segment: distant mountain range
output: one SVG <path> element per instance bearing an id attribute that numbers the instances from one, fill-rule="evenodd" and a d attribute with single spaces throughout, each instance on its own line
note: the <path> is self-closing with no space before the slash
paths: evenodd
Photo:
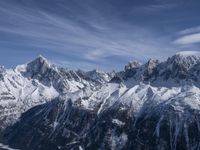
<path id="1" fill-rule="evenodd" d="M 41 56 L 26 64 L 17 66 L 15 69 L 10 69 L 0 68 L 0 142 L 13 148 L 25 150 L 130 150 L 196 150 L 200 149 L 200 52 L 185 51 L 176 54 L 165 61 L 159 62 L 159 60 L 150 59 L 147 63 L 143 64 L 136 61 L 130 62 L 126 65 L 123 71 L 109 73 L 96 70 L 86 72 L 81 70 L 74 71 L 48 63 L 47 59 Z"/>

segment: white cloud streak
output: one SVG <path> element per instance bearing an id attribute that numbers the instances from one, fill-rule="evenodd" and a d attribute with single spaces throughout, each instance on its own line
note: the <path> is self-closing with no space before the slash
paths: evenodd
<path id="1" fill-rule="evenodd" d="M 200 32 L 200 26 L 195 26 L 197 27 L 188 28 L 184 30 L 178 32 L 179 35 L 183 35 L 196 33 Z"/>
<path id="2" fill-rule="evenodd" d="M 175 44 L 179 44 L 184 45 L 191 44 L 200 43 L 200 33 L 194 33 L 196 34 L 191 34 L 183 36 L 174 41 Z"/>
<path id="3" fill-rule="evenodd" d="M 142 59 L 152 57 L 163 57 L 170 51 L 164 51 L 170 48 L 168 44 L 168 39 L 160 38 L 149 30 L 134 26 L 118 21 L 117 18 L 113 18 L 113 22 L 108 21 L 102 16 L 100 12 L 88 6 L 83 5 L 89 12 L 90 16 L 85 16 L 79 20 L 79 18 L 72 20 L 66 17 L 51 13 L 38 7 L 32 8 L 26 7 L 22 5 L 11 6 L 6 3 L 1 2 L 0 9 L 0 17 L 5 19 L 0 20 L 0 33 L 5 33 L 9 35 L 19 37 L 16 39 L 17 43 L 25 44 L 29 46 L 34 46 L 41 48 L 49 49 L 63 54 L 67 56 L 74 54 L 77 60 L 81 62 L 85 60 L 88 66 L 90 61 L 101 62 L 110 61 L 105 59 L 111 56 L 130 57 L 138 59 Z M 198 35 L 194 35 L 183 37 L 177 40 L 176 43 L 181 44 L 200 41 L 199 33 Z M 166 6 L 153 6 L 149 9 L 162 9 Z M 101 18 L 99 20 L 95 18 Z"/>

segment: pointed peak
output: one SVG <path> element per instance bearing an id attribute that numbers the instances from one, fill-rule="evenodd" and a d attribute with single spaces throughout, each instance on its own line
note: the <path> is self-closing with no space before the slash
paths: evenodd
<path id="1" fill-rule="evenodd" d="M 197 64 L 200 63 L 200 52 L 196 51 L 182 51 L 177 53 L 171 57 L 168 58 L 166 62 L 168 64 L 168 68 L 172 69 L 173 71 L 177 69 L 178 67 L 181 70 L 187 70 L 187 71 Z"/>
<path id="2" fill-rule="evenodd" d="M 38 55 L 38 57 L 34 60 L 32 61 L 36 61 L 37 60 L 41 62 L 48 62 L 46 58 L 44 56 L 40 55 Z"/>
<path id="3" fill-rule="evenodd" d="M 50 66 L 48 60 L 44 57 L 41 55 L 40 55 L 33 60 L 26 65 L 43 65 Z"/>
<path id="4" fill-rule="evenodd" d="M 32 72 L 36 74 L 45 72 L 48 68 L 50 68 L 51 65 L 49 64 L 46 58 L 41 55 L 40 54 L 37 58 L 32 61 L 28 63 L 26 68 L 28 72 Z"/>
<path id="5" fill-rule="evenodd" d="M 25 64 L 19 65 L 16 66 L 15 71 L 18 72 L 24 72 L 32 70 L 36 70 L 43 66 L 44 67 L 48 67 L 51 65 L 49 64 L 47 59 L 41 55 L 37 55 L 39 56 L 37 57 L 31 61 L 30 61 Z"/>
<path id="6" fill-rule="evenodd" d="M 136 68 L 139 68 L 142 64 L 140 62 L 136 61 L 129 61 L 129 63 L 125 66 L 125 70 Z"/>
<path id="7" fill-rule="evenodd" d="M 147 64 L 153 64 L 151 63 L 155 64 L 158 64 L 159 62 L 159 60 L 157 59 L 152 59 L 152 58 L 148 60 Z"/>
<path id="8" fill-rule="evenodd" d="M 105 74 L 107 73 L 103 71 L 98 69 L 94 69 L 90 71 L 87 71 L 86 73 L 91 75 L 92 74 Z"/>
<path id="9" fill-rule="evenodd" d="M 168 59 L 168 61 L 172 62 L 170 61 L 185 62 L 193 63 L 196 62 L 200 62 L 200 52 L 198 51 L 183 51 L 179 52 L 174 55 Z"/>
<path id="10" fill-rule="evenodd" d="M 45 59 L 46 59 L 43 55 L 39 54 L 38 57 L 38 58 Z"/>

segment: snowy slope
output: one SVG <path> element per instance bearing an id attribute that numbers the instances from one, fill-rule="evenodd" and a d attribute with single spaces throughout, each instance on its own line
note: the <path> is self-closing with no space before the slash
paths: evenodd
<path id="1" fill-rule="evenodd" d="M 86 87 L 89 89 L 94 90 L 100 86 L 105 82 L 107 82 L 109 77 L 106 73 L 101 73 L 105 76 L 101 77 L 99 73 L 95 80 L 91 80 L 86 73 L 83 75 L 78 72 L 61 68 L 55 66 L 50 64 L 44 57 L 40 56 L 32 61 L 26 64 L 17 66 L 15 69 L 6 69 L 2 67 L 0 70 L 0 116 L 1 128 L 9 125 L 16 121 L 18 117 L 20 117 L 21 113 L 37 105 L 45 103 L 63 94 L 72 93 L 76 92 Z M 93 77 L 95 74 L 93 72 Z M 100 81 L 95 81 L 98 79 Z"/>
<path id="2" fill-rule="evenodd" d="M 3 74 L 3 78 L 1 78 L 0 83 L 1 88 L 0 91 L 0 107 L 1 105 L 0 114 L 0 120 L 4 120 L 3 121 L 0 125 L 6 124 L 15 120 L 15 118 L 19 117 L 20 113 L 25 111 L 30 108 L 36 105 L 44 103 L 49 100 L 58 96 L 58 92 L 52 87 L 47 87 L 35 80 L 24 78 L 20 73 L 15 70 L 6 70 L 1 74 Z"/>
<path id="3" fill-rule="evenodd" d="M 17 116 L 14 120 L 22 114 L 21 119 L 7 130 L 5 135 L 6 143 L 14 147 L 22 149 L 81 149 L 134 149 L 138 150 L 143 149 L 189 149 L 196 150 L 200 148 L 200 121 L 199 123 L 200 115 L 200 56 L 198 52 L 187 52 L 189 51 L 176 54 L 165 61 L 161 62 L 151 59 L 145 65 L 134 61 L 126 65 L 124 70 L 113 75 L 95 70 L 86 72 L 80 70 L 74 71 L 57 67 L 48 63 L 46 59 L 41 56 L 35 60 L 25 65 L 19 66 L 14 70 L 1 69 L 1 77 L 0 83 L 2 87 L 0 104 L 3 109 L 0 109 L 3 123 L 10 123 L 15 116 Z M 4 116 L 8 116 L 8 120 L 4 121 Z M 28 142 L 23 139 L 29 139 Z"/>
<path id="4" fill-rule="evenodd" d="M 199 124 L 200 112 L 200 89 L 194 86 L 172 87 L 157 87 L 142 83 L 129 88 L 124 85 L 112 83 L 108 83 L 107 85 L 102 86 L 102 88 L 94 92 L 85 92 L 73 95 L 66 95 L 52 101 L 41 106 L 32 109 L 23 115 L 20 122 L 13 126 L 9 136 L 9 143 L 23 149 L 34 147 L 35 150 L 41 147 L 50 149 L 49 145 L 53 144 L 52 149 L 75 149 L 80 146 L 86 149 L 96 149 L 100 147 L 103 149 L 141 149 L 136 147 L 138 146 L 144 149 L 162 149 L 189 149 L 197 149 L 199 141 L 198 134 L 200 130 L 195 126 Z M 21 133 L 23 137 L 30 138 L 29 142 L 32 144 L 28 146 L 22 137 L 21 139 Z M 43 139 L 46 139 L 47 145 L 43 144 Z M 17 144 L 16 139 L 19 139 L 21 144 Z M 38 141 L 31 140 L 37 137 Z M 64 142 L 58 142 L 63 138 Z M 38 138 L 38 133 L 42 132 Z M 154 143 L 155 141 L 159 141 L 159 143 Z M 39 142 L 40 146 L 35 143 Z M 190 134 L 194 131 L 193 135 Z M 117 145 L 121 142 L 120 146 Z M 34 129 L 39 131 L 32 130 Z"/>
<path id="5" fill-rule="evenodd" d="M 10 147 L 1 143 L 0 144 L 0 149 L 5 150 L 16 150 L 18 149 L 8 148 Z"/>

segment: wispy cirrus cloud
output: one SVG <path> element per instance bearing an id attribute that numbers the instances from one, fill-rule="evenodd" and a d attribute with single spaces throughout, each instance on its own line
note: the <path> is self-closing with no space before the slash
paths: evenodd
<path id="1" fill-rule="evenodd" d="M 12 37 L 19 37 L 10 41 L 12 43 L 26 45 L 29 47 L 37 47 L 43 49 L 47 49 L 51 51 L 59 52 L 67 57 L 66 59 L 70 59 L 75 62 L 76 61 L 93 64 L 94 66 L 98 63 L 105 67 L 110 63 L 108 58 L 117 56 L 137 59 L 142 60 L 149 57 L 155 57 L 155 55 L 162 57 L 163 53 L 159 49 L 161 46 L 164 50 L 166 44 L 164 39 L 158 39 L 154 33 L 147 29 L 122 22 L 114 15 L 112 22 L 108 20 L 97 10 L 85 4 L 79 7 L 83 9 L 87 9 L 87 15 L 80 18 L 71 19 L 67 16 L 58 15 L 58 14 L 39 7 L 30 8 L 22 4 L 12 5 L 1 2 L 3 5 L 0 6 L 0 17 L 8 16 L 1 21 L 0 32 Z M 71 8 L 68 8 L 71 12 Z"/>
<path id="2" fill-rule="evenodd" d="M 179 31 L 178 34 L 180 35 L 184 35 L 188 34 L 199 33 L 200 31 L 200 26 L 197 26 L 189 28 Z"/>
<path id="3" fill-rule="evenodd" d="M 172 3 L 162 3 L 164 2 L 161 3 L 153 4 L 140 6 L 135 8 L 130 12 L 135 13 L 143 13 L 141 14 L 146 13 L 144 14 L 149 13 L 153 14 L 151 13 L 157 13 L 163 11 L 171 10 L 171 9 L 176 7 L 177 6 L 175 2 L 174 4 Z"/>
<path id="4" fill-rule="evenodd" d="M 191 34 L 183 36 L 175 40 L 174 43 L 179 44 L 186 45 L 187 44 L 191 44 L 200 43 L 200 33 L 194 33 L 196 34 Z"/>
<path id="5" fill-rule="evenodd" d="M 55 1 L 51 0 L 43 0 L 39 1 L 29 0 L 22 0 L 18 1 L 12 0 L 2 0 L 0 3 L 0 46 L 6 48 L 5 54 L 9 55 L 14 50 L 16 55 L 18 51 L 25 51 L 28 56 L 38 55 L 40 53 L 50 58 L 54 62 L 59 62 L 71 67 L 78 68 L 81 64 L 85 64 L 86 68 L 95 68 L 98 66 L 103 68 L 101 69 L 117 68 L 121 68 L 125 63 L 131 59 L 136 59 L 140 61 L 144 61 L 150 58 L 164 58 L 176 52 L 179 46 L 171 44 L 171 35 L 162 33 L 159 31 L 165 31 L 164 25 L 160 30 L 160 18 L 155 18 L 151 15 L 157 16 L 166 10 L 170 10 L 178 6 L 174 3 L 164 3 L 158 0 L 141 4 L 141 2 L 134 2 L 130 0 L 127 4 L 123 1 L 116 2 L 115 0 L 103 1 L 93 0 L 95 1 L 86 0 L 84 3 L 79 0 L 68 1 L 60 0 Z M 156 24 L 156 28 L 152 28 L 147 24 L 151 21 Z M 18 55 L 22 59 L 26 56 Z M 137 11 L 136 15 L 132 14 Z"/>
<path id="6" fill-rule="evenodd" d="M 193 27 L 182 30 L 177 33 L 178 37 L 174 42 L 175 44 L 184 45 L 195 44 L 200 43 L 200 26 L 195 26 L 197 27 Z"/>

